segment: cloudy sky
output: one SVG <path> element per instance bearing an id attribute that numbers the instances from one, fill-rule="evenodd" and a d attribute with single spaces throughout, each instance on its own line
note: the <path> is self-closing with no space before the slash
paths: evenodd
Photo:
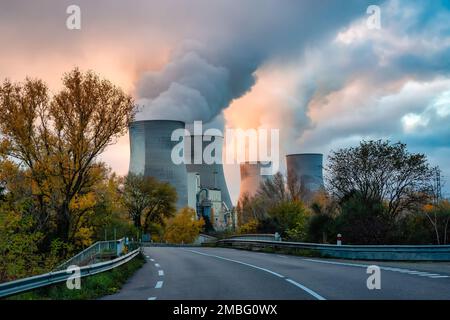
<path id="1" fill-rule="evenodd" d="M 407 143 L 410 151 L 425 153 L 432 164 L 441 166 L 445 178 L 450 177 L 450 0 L 415 1 L 405 0 L 370 1 L 360 0 L 332 1 L 300 0 L 198 0 L 64 1 L 58 0 L 14 1 L 0 0 L 0 77 L 20 81 L 26 76 L 43 78 L 55 92 L 59 87 L 61 75 L 76 65 L 84 70 L 91 69 L 114 82 L 135 97 L 142 109 L 138 119 L 161 119 L 202 120 L 221 127 L 242 128 L 280 128 L 282 153 L 317 152 L 328 154 L 330 150 L 356 145 L 361 139 L 388 139 Z M 101 157 L 117 172 L 125 175 L 128 169 L 129 151 L 128 137 L 124 136 Z M 73 3 L 81 7 L 81 30 L 66 29 L 67 7 Z M 232 196 L 236 198 L 239 191 L 239 174 L 236 167 L 226 167 L 227 179 Z M 381 11 L 381 29 L 368 28 L 368 5 L 378 5 Z"/>

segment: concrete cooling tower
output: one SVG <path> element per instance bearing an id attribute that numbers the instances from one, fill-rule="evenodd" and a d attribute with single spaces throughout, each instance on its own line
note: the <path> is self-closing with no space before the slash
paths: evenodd
<path id="1" fill-rule="evenodd" d="M 241 176 L 239 200 L 246 194 L 251 197 L 255 195 L 261 183 L 267 179 L 271 179 L 272 175 L 261 175 L 261 169 L 266 167 L 270 167 L 272 163 L 264 163 L 257 161 L 259 162 L 245 162 L 240 164 L 240 178 Z"/>
<path id="2" fill-rule="evenodd" d="M 224 174 L 222 163 L 206 164 L 202 156 L 206 148 L 213 143 L 217 143 L 218 147 L 214 150 L 218 152 L 217 156 L 213 150 L 212 157 L 222 160 L 223 137 L 219 136 L 191 136 L 191 139 L 185 139 L 185 154 L 190 163 L 186 165 L 187 171 L 190 173 L 198 173 L 200 176 L 200 181 L 201 187 L 211 189 L 220 189 L 222 201 L 226 204 L 227 207 L 231 209 L 233 207 L 228 190 Z M 195 150 L 194 146 L 196 139 L 201 142 L 201 154 L 199 154 L 202 164 L 194 164 Z M 190 150 L 189 147 L 189 141 L 190 143 Z"/>
<path id="3" fill-rule="evenodd" d="M 177 207 L 181 208 L 187 205 L 187 172 L 184 164 L 177 165 L 172 162 L 171 155 L 172 149 L 179 142 L 175 141 L 171 141 L 171 134 L 175 129 L 185 129 L 185 123 L 180 121 L 160 120 L 150 120 L 146 121 L 139 121 L 133 122 L 129 125 L 130 147 L 131 151 L 129 172 L 136 174 L 141 174 L 154 177 L 159 180 L 170 183 L 176 189 L 178 196 Z"/>
<path id="4" fill-rule="evenodd" d="M 303 154 L 295 154 L 287 155 L 286 158 L 287 171 L 288 177 L 289 177 L 295 174 L 307 191 L 313 192 L 317 191 L 323 187 L 323 154 L 318 154 L 307 153 Z"/>

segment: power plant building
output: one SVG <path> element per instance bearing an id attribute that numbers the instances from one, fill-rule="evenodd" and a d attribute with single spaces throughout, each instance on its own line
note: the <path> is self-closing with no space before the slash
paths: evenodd
<path id="1" fill-rule="evenodd" d="M 228 208 L 232 209 L 232 202 L 228 190 L 224 174 L 222 162 L 223 136 L 208 136 L 204 135 L 202 136 L 191 136 L 185 140 L 185 152 L 187 164 L 186 163 L 187 172 L 192 173 L 198 173 L 200 176 L 200 182 L 202 188 L 215 189 L 221 190 L 221 196 L 222 200 Z M 220 163 L 216 163 L 208 164 L 204 162 L 203 156 L 205 149 L 212 144 L 216 144 L 217 148 L 212 149 L 212 158 L 220 159 Z M 202 150 L 196 150 L 195 145 L 197 139 Z M 195 163 L 195 154 L 197 151 L 197 159 L 201 159 L 201 163 Z"/>
<path id="2" fill-rule="evenodd" d="M 151 176 L 161 181 L 170 183 L 176 189 L 178 197 L 177 204 L 178 209 L 188 206 L 196 210 L 198 217 L 204 216 L 209 218 L 215 229 L 220 230 L 232 226 L 232 203 L 228 191 L 221 163 L 205 164 L 202 156 L 201 163 L 195 164 L 193 159 L 185 159 L 186 163 L 175 164 L 172 158 L 172 151 L 181 141 L 171 141 L 172 132 L 178 129 L 185 130 L 185 123 L 180 121 L 164 120 L 133 121 L 129 126 L 130 146 L 131 154 L 129 172 L 146 176 Z M 199 136 L 202 141 L 200 147 L 202 154 L 211 142 L 216 142 L 218 146 L 215 150 L 217 158 L 222 159 L 223 136 Z M 191 140 L 193 144 L 185 143 L 184 148 L 184 158 L 186 154 L 194 156 L 194 139 L 188 139 L 184 136 L 185 142 Z M 203 137 L 208 137 L 205 142 Z M 188 163 L 192 160 L 192 164 Z"/>

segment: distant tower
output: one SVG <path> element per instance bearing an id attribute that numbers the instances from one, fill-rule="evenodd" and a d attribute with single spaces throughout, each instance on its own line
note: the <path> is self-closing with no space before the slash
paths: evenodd
<path id="1" fill-rule="evenodd" d="M 129 172 L 146 176 L 151 176 L 161 181 L 170 183 L 176 190 L 178 195 L 177 208 L 181 208 L 187 205 L 188 201 L 187 188 L 187 173 L 185 164 L 175 165 L 171 158 L 171 153 L 174 146 L 179 142 L 175 141 L 171 141 L 171 134 L 175 129 L 185 129 L 185 123 L 180 121 L 162 120 L 149 120 L 147 121 L 138 121 L 130 123 L 129 127 L 130 145 L 131 152 L 130 161 Z"/>
<path id="2" fill-rule="evenodd" d="M 305 189 L 307 191 L 311 193 L 319 191 L 324 186 L 323 179 L 323 154 L 305 153 L 303 154 L 292 154 L 286 156 L 287 174 L 289 179 L 296 177 L 300 182 Z"/>
<path id="3" fill-rule="evenodd" d="M 260 186 L 261 183 L 268 179 L 272 177 L 272 175 L 261 175 L 261 169 L 271 167 L 271 162 L 267 163 L 263 163 L 259 161 L 254 162 L 245 162 L 240 164 L 240 178 L 241 176 L 240 185 L 240 190 L 239 199 L 241 199 L 245 194 L 251 197 L 255 195 Z"/>

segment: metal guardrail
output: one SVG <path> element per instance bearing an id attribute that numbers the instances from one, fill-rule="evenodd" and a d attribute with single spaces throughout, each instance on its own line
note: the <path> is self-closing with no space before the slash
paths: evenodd
<path id="1" fill-rule="evenodd" d="M 230 238 L 217 241 L 217 244 L 231 247 L 247 249 L 259 249 L 266 248 L 295 250 L 302 249 L 309 250 L 319 253 L 322 257 L 342 258 L 346 259 L 365 260 L 407 261 L 450 261 L 450 245 L 337 245 L 308 243 L 294 242 L 236 239 Z"/>
<path id="2" fill-rule="evenodd" d="M 31 290 L 65 281 L 74 273 L 63 270 L 61 271 L 57 271 L 12 281 L 0 284 L 0 298 Z M 80 268 L 80 276 L 83 277 L 92 275 L 110 270 L 119 266 L 129 261 L 139 254 L 140 248 L 135 250 L 115 259 L 86 266 Z"/>
<path id="3" fill-rule="evenodd" d="M 55 270 L 62 270 L 66 269 L 70 265 L 75 265 L 82 266 L 91 264 L 96 258 L 103 253 L 110 253 L 116 256 L 120 256 L 123 248 L 124 239 L 118 239 L 120 240 L 103 241 L 99 241 L 87 248 L 77 254 L 57 267 Z"/>
<path id="4" fill-rule="evenodd" d="M 178 244 L 170 243 L 152 242 L 141 242 L 141 246 L 144 247 L 197 247 L 202 246 L 199 244 Z"/>
<path id="5" fill-rule="evenodd" d="M 241 234 L 243 235 L 239 235 L 233 236 L 227 239 L 246 240 L 262 240 L 273 241 L 276 239 L 275 234 Z"/>

